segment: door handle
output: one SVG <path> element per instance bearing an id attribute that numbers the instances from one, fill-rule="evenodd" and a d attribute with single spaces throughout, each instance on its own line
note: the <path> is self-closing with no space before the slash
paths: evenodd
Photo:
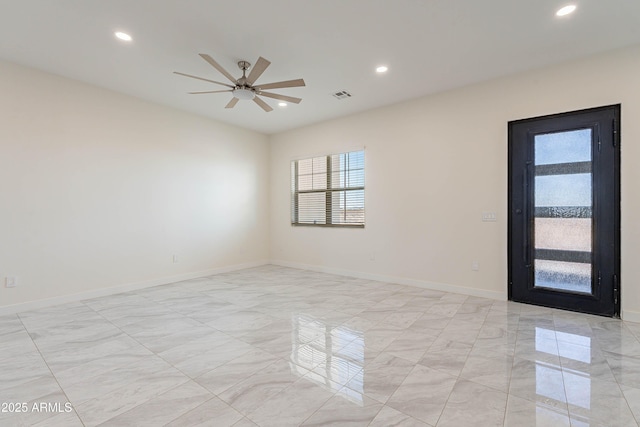
<path id="1" fill-rule="evenodd" d="M 529 256 L 529 229 L 528 225 L 529 221 L 529 166 L 531 162 L 527 162 L 524 169 L 523 180 L 523 208 L 520 213 L 524 212 L 523 221 L 522 219 L 523 229 L 523 262 L 528 269 L 530 267 Z"/>

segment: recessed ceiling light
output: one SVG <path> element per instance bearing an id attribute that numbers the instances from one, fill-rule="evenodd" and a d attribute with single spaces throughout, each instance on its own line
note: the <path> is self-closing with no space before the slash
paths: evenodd
<path id="1" fill-rule="evenodd" d="M 287 105 L 287 103 L 285 102 L 280 102 L 277 104 L 281 107 L 286 107 Z"/>
<path id="2" fill-rule="evenodd" d="M 122 32 L 119 31 L 114 33 L 117 38 L 121 40 L 129 42 L 130 41 L 132 41 L 132 37 L 129 34 Z"/>
<path id="3" fill-rule="evenodd" d="M 379 73 L 384 73 L 388 71 L 388 67 L 386 66 L 379 66 L 376 68 L 376 72 Z"/>
<path id="4" fill-rule="evenodd" d="M 563 7 L 556 12 L 556 16 L 558 16 L 560 17 L 568 15 L 572 13 L 576 10 L 576 6 L 574 5 L 568 5 Z"/>

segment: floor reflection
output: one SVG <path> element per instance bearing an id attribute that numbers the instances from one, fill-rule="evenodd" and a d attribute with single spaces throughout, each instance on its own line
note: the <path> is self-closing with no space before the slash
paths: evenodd
<path id="1" fill-rule="evenodd" d="M 331 325 L 311 316 L 303 314 L 292 315 L 292 348 L 291 352 L 292 372 L 304 377 L 334 391 L 355 402 L 363 402 L 363 378 L 364 354 L 364 337 L 362 332 L 342 325 Z M 349 388 L 345 387 L 349 382 Z"/>
<path id="2" fill-rule="evenodd" d="M 551 399 L 557 402 L 566 402 L 562 371 L 560 366 L 540 362 L 536 362 L 536 370 L 535 374 L 536 384 L 536 394 L 545 398 Z"/>
<path id="3" fill-rule="evenodd" d="M 559 356 L 560 365 L 546 362 L 536 361 L 536 394 L 544 398 L 548 398 L 558 402 L 567 402 L 571 413 L 571 406 L 589 410 L 592 404 L 591 399 L 592 382 L 589 370 L 592 359 L 591 337 L 544 328 L 535 327 L 535 351 Z M 564 366 L 563 359 L 570 365 L 570 369 Z"/>

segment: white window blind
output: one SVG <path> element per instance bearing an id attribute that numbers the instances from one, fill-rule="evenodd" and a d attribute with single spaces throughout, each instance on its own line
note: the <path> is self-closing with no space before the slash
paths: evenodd
<path id="1" fill-rule="evenodd" d="M 364 170 L 364 150 L 330 155 L 293 161 L 291 165 L 291 221 L 292 225 L 339 226 L 364 227 L 365 221 L 364 194 L 365 183 Z"/>

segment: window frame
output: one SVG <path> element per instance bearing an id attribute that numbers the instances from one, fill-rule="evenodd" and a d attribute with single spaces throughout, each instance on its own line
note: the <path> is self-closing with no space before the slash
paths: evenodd
<path id="1" fill-rule="evenodd" d="M 291 174 L 291 226 L 313 227 L 354 228 L 365 228 L 366 218 L 366 210 L 364 206 L 365 199 L 363 194 L 363 219 L 362 223 L 333 223 L 333 193 L 356 191 L 362 191 L 364 195 L 366 185 L 351 187 L 342 187 L 332 188 L 332 157 L 338 155 L 343 155 L 361 152 L 363 157 L 362 172 L 363 170 L 363 183 L 366 184 L 365 177 L 365 149 L 354 150 L 325 155 L 296 159 L 292 161 Z M 322 189 L 298 190 L 299 176 L 299 161 L 310 160 L 323 157 L 326 159 L 326 188 Z M 299 222 L 299 194 L 320 194 L 325 193 L 325 223 L 317 223 Z"/>

